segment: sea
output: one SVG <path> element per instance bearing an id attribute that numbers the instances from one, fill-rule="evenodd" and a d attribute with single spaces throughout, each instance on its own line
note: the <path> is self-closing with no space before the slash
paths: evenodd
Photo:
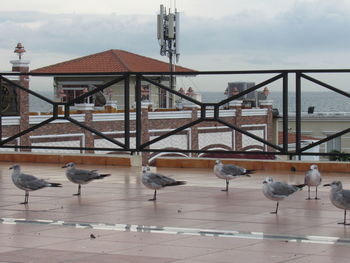
<path id="1" fill-rule="evenodd" d="M 307 112 L 309 107 L 314 107 L 314 112 L 350 112 L 350 107 L 349 98 L 334 92 L 303 92 L 301 95 L 301 108 L 302 112 Z M 52 111 L 52 106 L 46 102 L 31 95 L 30 96 L 30 112 L 45 112 Z M 210 103 L 215 103 L 227 98 L 223 92 L 201 92 L 202 98 L 202 102 Z M 282 112 L 283 103 L 282 102 L 282 92 L 272 92 L 268 95 L 267 99 L 272 100 L 273 108 L 275 108 Z M 295 93 L 288 93 L 288 112 L 295 112 Z M 54 98 L 53 97 L 53 92 L 41 92 L 40 94 L 50 99 Z"/>

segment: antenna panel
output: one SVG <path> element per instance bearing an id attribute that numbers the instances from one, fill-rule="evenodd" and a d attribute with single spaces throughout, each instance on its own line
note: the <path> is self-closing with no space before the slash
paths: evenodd
<path id="1" fill-rule="evenodd" d="M 168 38 L 170 39 L 174 39 L 175 37 L 175 15 L 171 13 L 168 16 Z"/>
<path id="2" fill-rule="evenodd" d="M 175 53 L 177 57 L 177 60 L 180 52 L 179 45 L 180 29 L 180 14 L 179 12 L 175 12 L 175 36 L 176 40 L 175 45 Z"/>

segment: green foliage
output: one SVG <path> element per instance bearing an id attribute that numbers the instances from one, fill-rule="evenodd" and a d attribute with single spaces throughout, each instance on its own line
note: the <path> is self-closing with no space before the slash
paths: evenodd
<path id="1" fill-rule="evenodd" d="M 333 150 L 329 153 L 334 153 L 337 155 L 330 155 L 329 158 L 330 161 L 350 161 L 350 157 L 349 153 L 341 152 L 337 150 Z"/>

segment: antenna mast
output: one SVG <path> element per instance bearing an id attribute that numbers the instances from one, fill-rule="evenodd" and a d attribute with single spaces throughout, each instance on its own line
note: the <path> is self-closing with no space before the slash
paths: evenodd
<path id="1" fill-rule="evenodd" d="M 180 20 L 179 15 L 179 11 L 178 13 L 175 6 L 175 13 L 172 13 L 170 7 L 168 13 L 166 9 L 163 5 L 160 5 L 160 12 L 157 16 L 157 37 L 159 42 L 160 48 L 160 54 L 163 56 L 168 56 L 169 60 L 170 70 L 170 88 L 174 90 L 174 84 L 173 73 L 175 70 L 173 59 L 175 57 L 177 63 L 180 55 L 179 50 L 179 22 Z M 169 106 L 172 106 L 172 98 L 169 97 L 169 103 L 168 101 Z"/>

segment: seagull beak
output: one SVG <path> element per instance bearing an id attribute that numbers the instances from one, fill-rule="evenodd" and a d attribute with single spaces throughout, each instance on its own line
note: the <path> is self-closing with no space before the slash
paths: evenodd
<path id="1" fill-rule="evenodd" d="M 67 168 L 67 165 L 65 165 L 60 168 Z"/>
<path id="2" fill-rule="evenodd" d="M 267 181 L 265 180 L 264 179 L 263 184 L 267 184 Z"/>
<path id="3" fill-rule="evenodd" d="M 325 184 L 322 186 L 326 187 L 327 186 L 332 186 L 329 184 Z"/>

